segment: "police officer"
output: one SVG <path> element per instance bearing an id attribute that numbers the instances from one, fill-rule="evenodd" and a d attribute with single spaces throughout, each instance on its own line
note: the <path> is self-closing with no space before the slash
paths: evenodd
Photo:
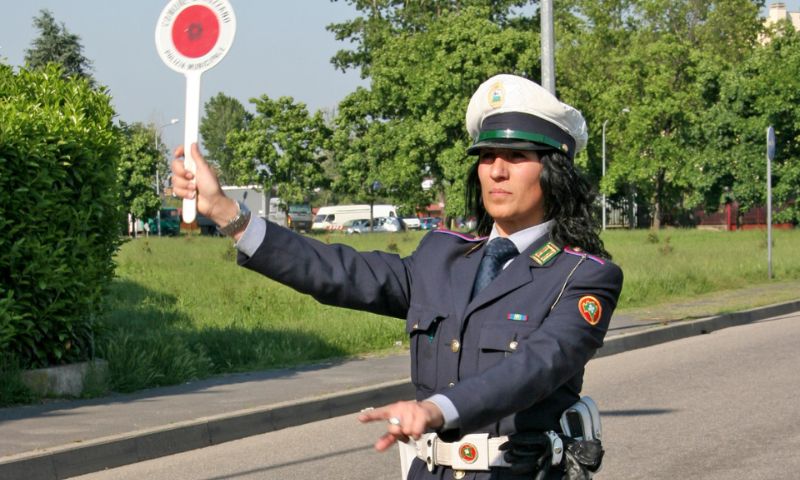
<path id="1" fill-rule="evenodd" d="M 415 401 L 400 402 L 361 413 L 360 422 L 386 421 L 386 432 L 374 445 L 381 452 L 399 441 L 414 439 L 417 456 L 409 468 L 408 479 L 472 478 L 477 479 L 562 478 L 563 467 L 540 461 L 520 475 L 500 446 L 507 437 L 561 431 L 559 420 L 563 412 L 579 399 L 585 365 L 601 345 L 622 286 L 622 271 L 610 261 L 590 214 L 592 197 L 588 183 L 576 170 L 572 160 L 588 139 L 583 115 L 533 82 L 514 75 L 496 75 L 481 85 L 470 100 L 466 117 L 467 129 L 474 142 L 466 153 L 476 157 L 468 177 L 468 200 L 478 220 L 478 238 L 438 229 L 425 236 L 413 254 L 405 258 L 382 252 L 358 252 L 344 245 L 328 245 L 297 234 L 260 218 L 252 218 L 243 206 L 225 197 L 214 175 L 193 145 L 197 166 L 196 178 L 184 169 L 180 147 L 172 164 L 174 192 L 184 198 L 197 198 L 198 211 L 216 222 L 222 232 L 237 239 L 239 264 L 310 295 L 323 303 L 404 318 L 411 345 L 411 376 L 417 392 Z"/>

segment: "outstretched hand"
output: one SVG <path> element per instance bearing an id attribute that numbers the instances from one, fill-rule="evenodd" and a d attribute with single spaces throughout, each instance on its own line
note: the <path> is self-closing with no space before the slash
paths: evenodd
<path id="1" fill-rule="evenodd" d="M 385 451 L 398 441 L 407 442 L 409 438 L 418 439 L 429 429 L 435 429 L 441 427 L 444 422 L 441 410 L 434 403 L 427 401 L 420 402 L 412 401 L 403 401 L 379 408 L 362 411 L 358 418 L 359 422 L 366 423 L 377 421 L 387 421 L 387 432 L 378 439 L 374 445 L 375 449 L 379 451 Z"/>

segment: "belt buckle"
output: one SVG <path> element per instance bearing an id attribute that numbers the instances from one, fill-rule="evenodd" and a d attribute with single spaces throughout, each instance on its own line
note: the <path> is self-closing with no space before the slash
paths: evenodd
<path id="1" fill-rule="evenodd" d="M 450 444 L 452 467 L 455 470 L 489 470 L 489 462 L 488 433 L 483 433 L 479 434 L 472 434 L 464 436 L 456 442 Z"/>

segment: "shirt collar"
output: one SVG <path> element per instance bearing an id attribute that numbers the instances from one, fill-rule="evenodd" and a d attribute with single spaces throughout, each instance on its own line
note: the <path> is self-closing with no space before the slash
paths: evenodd
<path id="1" fill-rule="evenodd" d="M 510 240 L 514 243 L 520 253 L 524 252 L 529 247 L 536 241 L 545 235 L 549 233 L 554 221 L 555 220 L 549 220 L 540 224 L 532 226 L 514 233 L 507 237 Z M 497 230 L 496 223 L 491 230 L 488 241 L 500 236 Z"/>

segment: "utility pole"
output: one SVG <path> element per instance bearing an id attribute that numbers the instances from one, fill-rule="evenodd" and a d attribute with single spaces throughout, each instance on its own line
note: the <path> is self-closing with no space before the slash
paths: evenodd
<path id="1" fill-rule="evenodd" d="M 604 178 L 606 174 L 606 126 L 609 120 L 605 120 L 602 124 L 602 178 Z M 605 231 L 606 229 L 606 216 L 607 204 L 606 195 L 604 192 L 602 195 L 602 230 Z"/>
<path id="2" fill-rule="evenodd" d="M 553 0 L 540 0 L 541 58 L 541 76 L 542 86 L 554 96 L 556 91 L 555 86 L 554 46 Z"/>
<path id="3" fill-rule="evenodd" d="M 154 146 L 156 151 L 159 151 L 158 141 L 158 137 L 161 130 L 165 127 L 179 123 L 179 118 L 172 118 L 169 123 L 159 126 L 154 130 Z M 156 167 L 156 190 L 157 196 L 161 201 L 160 183 L 159 166 L 157 162 Z M 160 238 L 162 234 L 161 229 L 161 203 L 157 213 L 157 227 L 158 235 Z M 159 162 L 161 160 L 159 157 Z"/>

